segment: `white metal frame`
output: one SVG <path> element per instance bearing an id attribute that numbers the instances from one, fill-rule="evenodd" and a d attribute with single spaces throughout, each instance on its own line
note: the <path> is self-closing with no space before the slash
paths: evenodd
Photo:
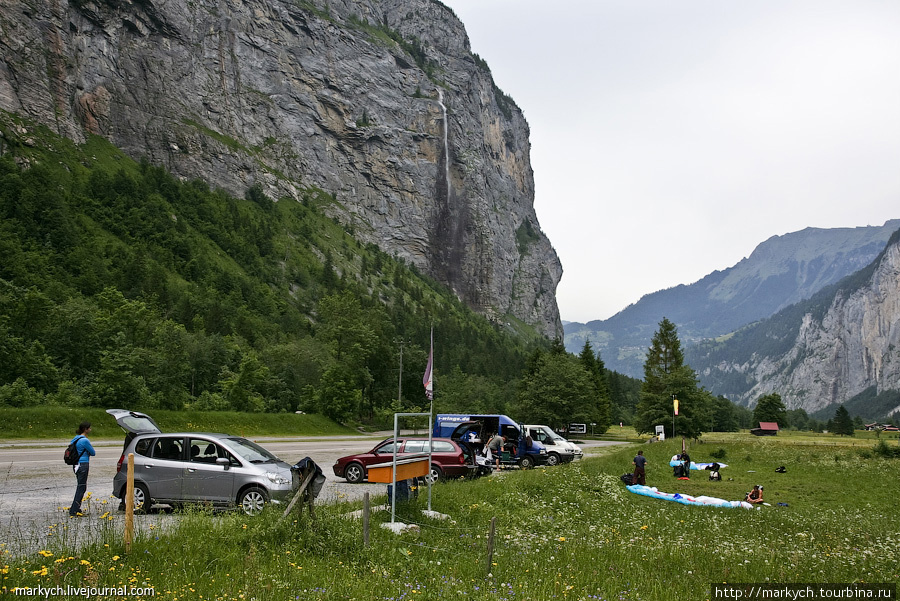
<path id="1" fill-rule="evenodd" d="M 392 482 L 391 523 L 395 523 L 396 506 L 397 484 L 396 474 L 397 468 L 397 452 L 398 446 L 397 442 L 399 435 L 398 417 L 428 417 L 428 476 L 425 478 L 428 486 L 428 510 L 431 511 L 431 480 L 430 476 L 431 472 L 433 431 L 431 425 L 431 418 L 432 413 L 394 413 L 394 443 L 392 465 Z"/>

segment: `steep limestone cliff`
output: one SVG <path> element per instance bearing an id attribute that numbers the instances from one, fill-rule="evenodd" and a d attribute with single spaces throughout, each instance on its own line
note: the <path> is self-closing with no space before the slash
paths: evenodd
<path id="1" fill-rule="evenodd" d="M 779 393 L 789 408 L 802 408 L 810 412 L 826 407 L 833 403 L 843 403 L 873 386 L 878 392 L 900 390 L 900 233 L 896 233 L 874 264 L 856 276 L 851 276 L 829 294 L 824 311 L 811 310 L 795 312 L 798 323 L 787 352 L 767 355 L 754 351 L 748 361 L 738 362 L 713 360 L 716 364 L 700 371 L 702 381 L 717 373 L 742 374 L 751 385 L 746 391 L 728 398 L 751 405 L 761 396 L 773 392 Z M 756 339 L 774 339 L 779 335 L 778 328 L 763 321 Z"/>
<path id="2" fill-rule="evenodd" d="M 464 27 L 451 10 L 435 0 L 15 0 L 0 4 L 0 109 L 34 119 L 79 142 L 89 134 L 102 135 L 136 158 L 144 157 L 185 177 L 199 177 L 236 195 L 259 183 L 273 198 L 300 198 L 305 187 L 315 186 L 330 192 L 336 200 L 328 210 L 361 238 L 405 259 L 450 286 L 468 305 L 498 320 L 508 315 L 533 325 L 549 337 L 563 335 L 554 293 L 563 269 L 535 214 L 528 126 L 519 108 L 497 89 L 486 65 L 471 53 Z"/>

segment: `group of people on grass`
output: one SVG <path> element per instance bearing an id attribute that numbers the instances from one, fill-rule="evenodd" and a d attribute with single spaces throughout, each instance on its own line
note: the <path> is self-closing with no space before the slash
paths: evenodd
<path id="1" fill-rule="evenodd" d="M 632 478 L 632 484 L 637 484 L 646 486 L 646 473 L 645 468 L 648 460 L 644 457 L 643 450 L 639 450 L 633 461 L 634 468 Z M 744 501 L 753 504 L 763 504 L 763 485 L 754 485 L 753 489 L 745 495 Z M 682 479 L 687 479 L 689 472 L 691 461 L 687 451 L 683 451 L 678 457 L 683 462 L 679 467 L 683 468 L 680 472 L 676 467 L 676 476 L 683 473 Z"/>

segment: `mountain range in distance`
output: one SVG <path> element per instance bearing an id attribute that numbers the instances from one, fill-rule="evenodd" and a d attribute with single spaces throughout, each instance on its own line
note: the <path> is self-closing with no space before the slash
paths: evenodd
<path id="1" fill-rule="evenodd" d="M 641 379 L 646 352 L 660 321 L 665 317 L 677 325 L 679 337 L 686 349 L 702 341 L 724 337 L 748 325 L 770 317 L 790 306 L 810 298 L 818 292 L 867 267 L 884 249 L 892 234 L 900 228 L 900 219 L 893 219 L 883 225 L 849 228 L 811 228 L 771 238 L 758 245 L 751 255 L 732 267 L 711 273 L 693 284 L 681 285 L 649 294 L 608 319 L 585 323 L 564 322 L 565 344 L 567 351 L 579 353 L 587 340 L 601 355 L 608 369 Z M 900 316 L 888 316 L 894 321 Z"/>

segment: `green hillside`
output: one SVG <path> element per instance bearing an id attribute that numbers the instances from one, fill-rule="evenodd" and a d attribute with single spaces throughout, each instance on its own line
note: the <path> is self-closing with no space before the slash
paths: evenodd
<path id="1" fill-rule="evenodd" d="M 496 411 L 506 408 L 528 355 L 548 342 L 514 319 L 505 319 L 501 327 L 470 311 L 449 290 L 371 244 L 365 246 L 353 237 L 354 230 L 325 216 L 335 197 L 309 186 L 300 202 L 287 198 L 274 203 L 255 186 L 236 199 L 202 181 L 180 181 L 159 167 L 131 160 L 101 138 L 91 137 L 82 147 L 7 113 L 0 113 L 0 342 L 0 406 L 20 407 L 41 405 L 281 412 L 298 410 L 321 413 L 338 420 L 376 420 L 396 410 L 425 404 L 421 380 L 427 358 L 430 328 L 434 328 L 438 398 L 441 392 L 441 373 L 452 374 L 459 395 L 469 388 Z M 396 404 L 401 383 L 403 403 Z"/>

